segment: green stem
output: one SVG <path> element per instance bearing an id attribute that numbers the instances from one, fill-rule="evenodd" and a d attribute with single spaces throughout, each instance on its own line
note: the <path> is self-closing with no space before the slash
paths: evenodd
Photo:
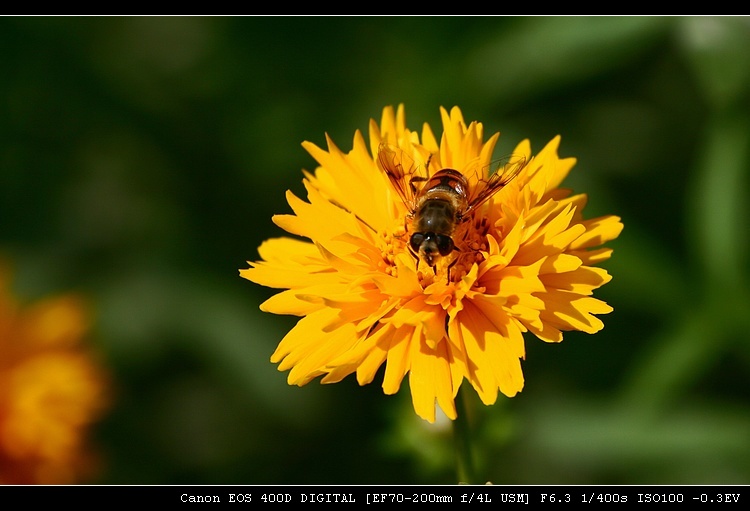
<path id="1" fill-rule="evenodd" d="M 453 422 L 453 430 L 456 449 L 458 482 L 466 484 L 477 484 L 475 470 L 472 453 L 471 434 L 467 412 L 468 411 L 464 397 L 463 388 L 458 391 L 456 398 L 457 417 Z"/>

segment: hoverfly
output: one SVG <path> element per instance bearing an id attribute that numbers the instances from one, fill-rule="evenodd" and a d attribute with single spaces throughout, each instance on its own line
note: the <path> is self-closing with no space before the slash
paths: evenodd
<path id="1" fill-rule="evenodd" d="M 519 174 L 526 164 L 526 158 L 520 157 L 517 161 L 500 168 L 487 178 L 481 178 L 475 183 L 471 183 L 467 177 L 456 169 L 444 168 L 429 176 L 429 158 L 425 166 L 419 166 L 412 162 L 408 169 L 404 167 L 404 162 L 397 158 L 397 149 L 381 143 L 378 155 L 379 164 L 408 210 L 407 221 L 411 222 L 408 248 L 417 261 L 421 260 L 434 269 L 440 258 L 445 257 L 458 250 L 454 237 L 459 226 L 470 218 L 472 213 Z"/>

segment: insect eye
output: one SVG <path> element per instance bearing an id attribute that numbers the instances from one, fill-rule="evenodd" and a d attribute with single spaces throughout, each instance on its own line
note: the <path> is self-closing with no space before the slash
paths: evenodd
<path id="1" fill-rule="evenodd" d="M 441 256 L 446 256 L 450 254 L 454 247 L 453 241 L 451 237 L 443 235 L 436 235 L 438 250 Z"/>
<path id="2" fill-rule="evenodd" d="M 414 233 L 410 239 L 410 245 L 413 251 L 418 252 L 422 243 L 425 241 L 425 235 L 422 233 Z"/>

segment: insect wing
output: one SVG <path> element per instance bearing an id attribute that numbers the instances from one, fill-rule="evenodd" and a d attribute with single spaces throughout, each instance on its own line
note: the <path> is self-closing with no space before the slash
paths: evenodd
<path id="1" fill-rule="evenodd" d="M 476 185 L 471 187 L 468 199 L 468 206 L 464 214 L 464 216 L 470 213 L 486 201 L 511 181 L 525 168 L 527 161 L 525 157 L 521 156 L 501 166 L 492 174 L 486 179 L 480 179 Z"/>
<path id="2" fill-rule="evenodd" d="M 409 210 L 413 212 L 415 208 L 415 201 L 422 187 L 427 180 L 426 171 L 407 156 L 403 150 L 389 146 L 385 144 L 381 144 L 378 153 L 378 160 L 380 168 L 387 176 L 393 187 Z"/>

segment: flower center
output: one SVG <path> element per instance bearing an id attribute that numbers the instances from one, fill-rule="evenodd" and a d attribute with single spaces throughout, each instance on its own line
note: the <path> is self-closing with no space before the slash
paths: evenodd
<path id="1" fill-rule="evenodd" d="M 451 237 L 455 247 L 452 252 L 444 256 L 436 257 L 432 267 L 413 249 L 409 247 L 412 233 L 404 227 L 400 227 L 393 232 L 381 231 L 380 236 L 383 242 L 381 246 L 381 259 L 378 265 L 379 269 L 390 276 L 398 276 L 398 269 L 395 262 L 398 255 L 407 253 L 413 262 L 420 285 L 423 289 L 437 282 L 441 282 L 445 284 L 458 283 L 471 269 L 474 264 L 481 263 L 484 259 L 482 252 L 488 249 L 486 238 L 489 231 L 489 222 L 485 216 L 472 216 L 458 226 Z"/>
<path id="2" fill-rule="evenodd" d="M 484 259 L 482 252 L 488 250 L 486 236 L 489 231 L 489 224 L 486 217 L 482 216 L 474 216 L 457 229 L 454 241 L 458 250 L 455 253 L 455 258 L 450 267 L 450 281 L 457 282 L 461 280 L 469 271 L 474 264 L 481 263 Z"/>
<path id="3" fill-rule="evenodd" d="M 397 267 L 395 263 L 396 255 L 406 250 L 406 230 L 402 227 L 391 233 L 385 231 L 381 231 L 380 235 L 383 240 L 381 251 L 381 260 L 378 264 L 379 269 L 389 275 L 393 276 L 397 276 L 398 272 Z"/>

